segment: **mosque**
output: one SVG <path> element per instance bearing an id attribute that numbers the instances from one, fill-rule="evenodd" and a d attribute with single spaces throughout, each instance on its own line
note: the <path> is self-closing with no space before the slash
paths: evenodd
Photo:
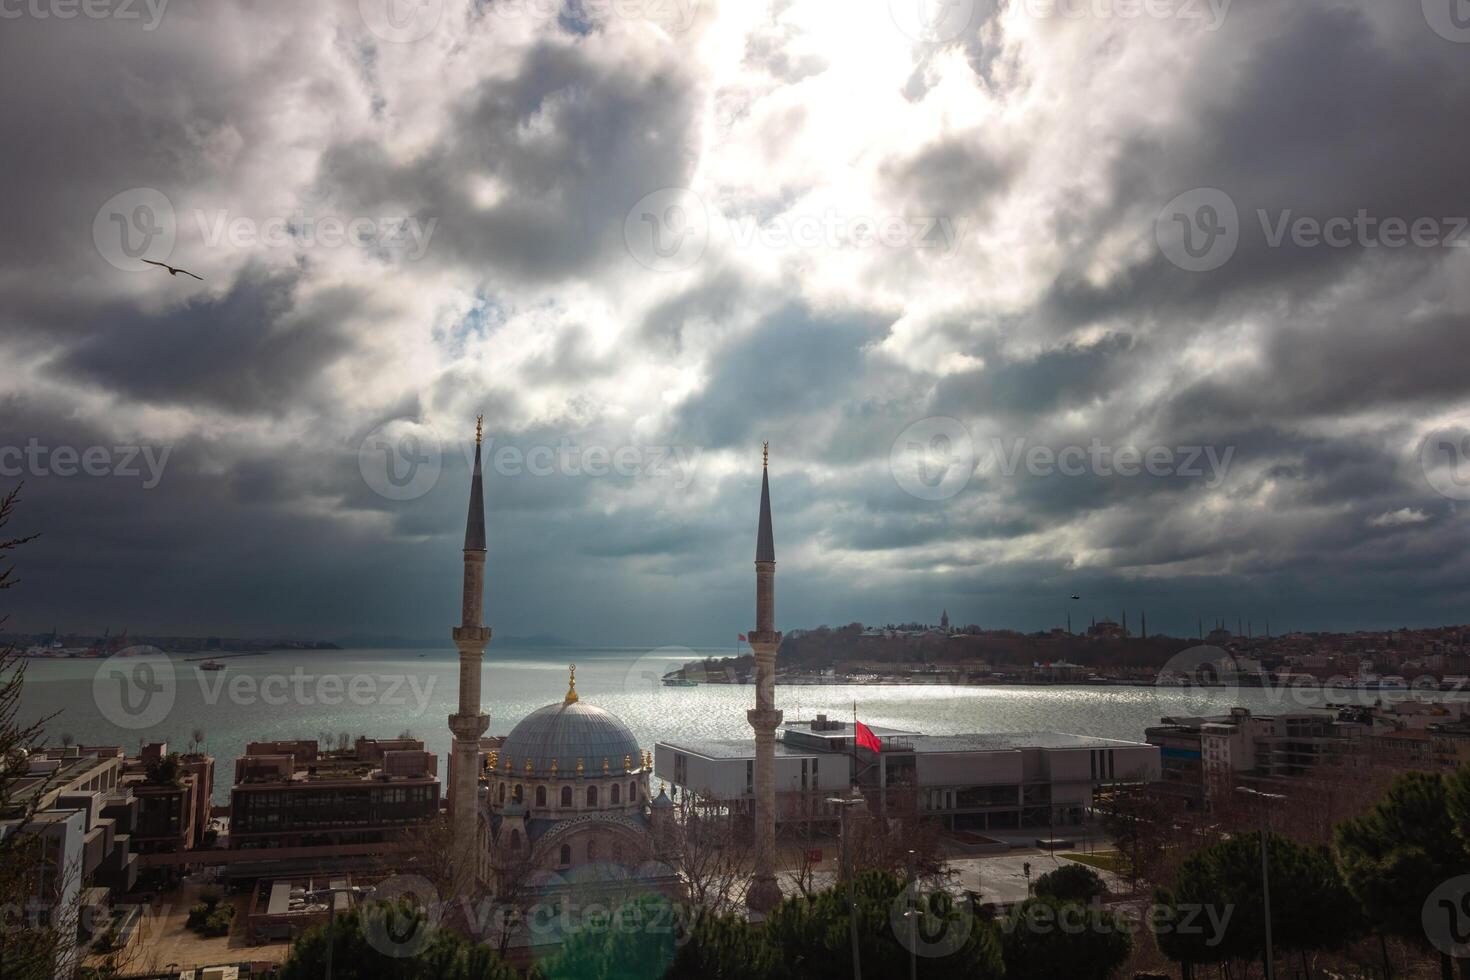
<path id="1" fill-rule="evenodd" d="M 521 719 L 504 740 L 484 738 L 490 719 L 481 709 L 481 662 L 493 631 L 482 623 L 486 548 L 481 457 L 482 421 L 477 430 L 464 552 L 464 580 L 461 623 L 453 632 L 460 659 L 458 711 L 447 719 L 453 736 L 448 797 L 455 846 L 465 849 L 458 855 L 456 892 L 501 892 L 507 870 L 554 873 L 572 881 L 589 882 L 599 878 L 641 879 L 656 887 L 673 879 L 666 859 L 674 807 L 666 792 L 650 793 L 653 754 L 643 749 L 627 725 L 610 712 L 581 700 L 576 690 L 575 666 L 571 667 L 566 695 Z"/>

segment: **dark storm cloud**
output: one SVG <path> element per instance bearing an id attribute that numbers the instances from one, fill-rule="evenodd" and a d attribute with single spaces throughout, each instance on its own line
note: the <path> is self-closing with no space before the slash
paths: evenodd
<path id="1" fill-rule="evenodd" d="M 77 342 L 53 369 L 61 375 L 79 375 L 138 401 L 211 405 L 237 412 L 280 411 L 288 404 L 309 399 L 319 372 L 349 345 L 345 327 L 361 312 L 362 297 L 344 288 L 302 300 L 296 292 L 300 281 L 297 273 L 269 273 L 258 269 L 245 272 L 222 297 L 202 297 L 163 314 L 146 314 L 136 309 L 103 309 L 95 315 L 91 335 Z"/>
<path id="2" fill-rule="evenodd" d="M 15 366 L 0 397 L 0 447 L 153 445 L 171 451 L 158 487 L 119 477 L 30 476 L 22 529 L 46 533 L 25 555 L 22 626 L 444 636 L 455 615 L 472 418 L 486 413 L 490 607 L 497 631 L 609 642 L 708 642 L 747 627 L 760 442 L 769 438 L 785 624 L 954 617 L 1025 628 L 1060 625 L 1074 590 L 1100 615 L 1147 605 L 1151 627 L 1181 631 L 1244 606 L 1258 624 L 1344 626 L 1467 619 L 1467 507 L 1431 491 L 1414 456 L 1422 424 L 1469 399 L 1463 249 L 1270 246 L 1257 216 L 1446 218 L 1464 213 L 1470 59 L 1426 27 L 1416 4 L 1390 12 L 1361 3 L 1235 4 L 1219 33 L 1108 23 L 1028 24 L 987 3 L 953 42 L 926 45 L 892 32 L 905 60 L 888 80 L 894 104 L 859 105 L 831 79 L 886 70 L 878 59 L 857 73 L 803 0 L 753 15 L 745 37 L 726 45 L 573 16 L 539 31 L 450 5 L 443 33 L 417 46 L 382 43 L 364 29 L 355 4 L 176 8 L 154 34 L 22 18 L 0 32 L 2 175 L 13 233 L 0 242 L 0 347 Z M 715 235 L 703 260 L 681 276 L 644 275 L 626 256 L 622 223 L 635 201 L 658 188 L 695 186 L 725 217 L 780 221 L 847 180 L 881 212 L 947 215 L 969 230 L 955 256 L 892 249 L 870 264 L 828 264 L 825 252 L 752 257 Z M 1031 445 L 1204 445 L 1235 451 L 1228 479 L 976 473 L 953 499 L 920 500 L 897 485 L 888 455 L 908 425 L 937 415 L 963 420 L 977 441 L 1024 438 Z M 419 264 L 340 254 L 263 256 L 200 242 L 186 216 L 223 209 L 259 218 L 303 205 L 341 215 L 410 215 L 438 224 Z M 181 213 L 179 264 L 200 263 L 203 286 L 110 267 L 90 237 L 101 202 L 131 187 L 158 187 Z M 1167 200 L 1196 186 L 1226 190 L 1241 212 L 1241 247 L 1220 270 L 1186 274 L 1152 247 L 1152 222 Z M 434 420 L 442 452 L 438 481 L 413 500 L 389 500 L 365 476 L 360 447 L 391 419 Z M 689 450 L 695 478 L 498 471 L 493 452 L 560 446 Z M 1057 163 L 1055 145 L 1087 149 Z"/>
<path id="3" fill-rule="evenodd" d="M 804 413 L 827 409 L 846 400 L 863 372 L 863 348 L 883 335 L 887 325 L 877 316 L 862 316 L 839 320 L 823 317 L 801 307 L 787 307 L 767 317 L 752 332 L 720 350 L 712 358 L 717 368 L 701 394 L 681 407 L 678 431 L 712 450 L 754 439 L 780 421 L 798 421 Z"/>
<path id="4" fill-rule="evenodd" d="M 516 276 L 555 280 L 625 256 L 622 243 L 624 219 L 638 199 L 658 189 L 685 185 L 693 157 L 692 101 L 698 86 L 675 58 L 663 57 L 655 64 L 625 65 L 592 58 L 587 48 L 541 42 L 530 49 L 514 74 L 486 78 L 456 107 L 443 141 L 410 163 L 396 164 L 382 143 L 364 140 L 333 146 L 321 160 L 320 184 L 362 210 L 401 205 L 424 219 L 438 218 L 435 256 L 441 246 L 463 263 L 488 263 Z M 475 201 L 474 182 L 479 177 L 501 182 L 503 197 L 485 207 Z"/>

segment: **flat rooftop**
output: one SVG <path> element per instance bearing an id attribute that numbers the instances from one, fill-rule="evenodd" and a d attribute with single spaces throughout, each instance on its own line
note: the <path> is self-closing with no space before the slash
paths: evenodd
<path id="1" fill-rule="evenodd" d="M 656 743 L 678 751 L 713 759 L 730 759 L 753 758 L 755 750 L 755 739 L 692 739 L 682 738 L 678 740 L 662 740 Z M 826 754 L 817 748 L 803 750 L 786 744 L 778 739 L 774 744 L 776 756 L 816 758 Z"/>
<path id="2" fill-rule="evenodd" d="M 918 735 L 908 738 L 913 750 L 918 753 L 1010 751 L 1025 749 L 1085 749 L 1124 748 L 1148 746 L 1143 742 L 1055 732 L 1016 732 L 1008 733 L 968 734 L 941 736 Z"/>
<path id="3" fill-rule="evenodd" d="M 884 750 L 896 753 L 911 751 L 918 753 L 965 753 L 1015 751 L 1025 749 L 1091 749 L 1151 747 L 1148 743 L 1056 732 L 1032 732 L 990 733 L 930 736 L 893 729 L 874 727 L 873 732 L 880 737 L 899 736 L 903 741 Z M 661 740 L 657 743 L 679 751 L 712 759 L 733 759 L 754 758 L 754 739 L 682 739 Z M 841 750 L 798 746 L 779 738 L 775 743 L 776 756 L 815 758 L 832 751 L 846 752 L 845 745 Z M 845 738 L 851 738 L 850 728 L 847 732 L 819 732 L 814 734 Z M 804 735 L 813 734 L 804 728 L 798 730 Z"/>

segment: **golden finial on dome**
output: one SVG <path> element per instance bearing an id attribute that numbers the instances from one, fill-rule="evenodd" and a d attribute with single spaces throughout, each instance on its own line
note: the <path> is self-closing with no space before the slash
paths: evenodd
<path id="1" fill-rule="evenodd" d="M 493 770 L 498 768 L 498 752 L 492 750 L 488 755 L 486 768 Z"/>
<path id="2" fill-rule="evenodd" d="M 483 414 L 477 415 L 476 438 L 476 445 L 478 446 L 482 444 L 483 438 Z"/>
<path id="3" fill-rule="evenodd" d="M 632 762 L 631 755 L 625 755 L 624 761 L 624 765 L 625 771 L 632 771 Z"/>
<path id="4" fill-rule="evenodd" d="M 583 776 L 585 771 L 584 760 L 579 757 L 576 764 L 576 773 L 579 777 Z"/>
<path id="5" fill-rule="evenodd" d="M 558 773 L 558 759 L 552 759 L 550 766 L 550 774 L 554 779 Z"/>
<path id="6" fill-rule="evenodd" d="M 602 771 L 604 776 L 608 775 L 610 770 L 609 760 L 606 756 L 602 761 Z"/>
<path id="7" fill-rule="evenodd" d="M 577 702 L 579 699 L 575 689 L 575 664 L 569 665 L 569 688 L 564 700 L 564 704 L 571 704 Z"/>
<path id="8" fill-rule="evenodd" d="M 528 776 L 533 773 L 533 765 L 532 760 L 528 758 L 526 761 L 524 769 L 526 775 Z"/>
<path id="9" fill-rule="evenodd" d="M 512 762 L 511 758 L 507 755 L 504 759 L 504 764 L 503 769 L 508 773 L 510 773 L 512 766 Z"/>

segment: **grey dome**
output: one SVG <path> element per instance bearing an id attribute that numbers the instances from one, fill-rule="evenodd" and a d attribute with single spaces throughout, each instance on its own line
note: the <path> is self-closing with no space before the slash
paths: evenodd
<path id="1" fill-rule="evenodd" d="M 641 766 L 641 749 L 631 730 L 616 716 L 600 708 L 577 701 L 547 705 L 534 711 L 515 726 L 499 750 L 501 760 L 509 760 L 511 774 L 522 774 L 529 758 L 536 776 L 548 776 L 553 758 L 557 761 L 559 777 L 574 777 L 579 758 L 583 762 L 586 776 L 601 776 L 603 758 L 608 759 L 611 772 L 622 773 L 624 756 L 631 757 L 635 767 Z"/>

